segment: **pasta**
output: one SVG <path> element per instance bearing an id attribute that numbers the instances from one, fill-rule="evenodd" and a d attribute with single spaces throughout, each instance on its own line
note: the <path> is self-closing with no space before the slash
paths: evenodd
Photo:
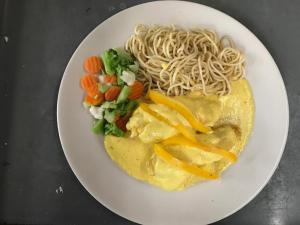
<path id="1" fill-rule="evenodd" d="M 206 29 L 193 29 L 187 30 L 173 26 L 161 26 L 155 25 L 151 26 L 139 25 L 135 27 L 134 33 L 128 40 L 125 45 L 125 49 L 133 54 L 137 59 L 140 65 L 137 78 L 145 84 L 150 89 L 158 90 L 169 96 L 174 96 L 183 95 L 193 91 L 200 91 L 205 95 L 215 94 L 221 96 L 231 93 L 231 82 L 245 77 L 245 56 L 234 45 L 230 38 L 225 36 L 221 38 L 214 32 Z"/>

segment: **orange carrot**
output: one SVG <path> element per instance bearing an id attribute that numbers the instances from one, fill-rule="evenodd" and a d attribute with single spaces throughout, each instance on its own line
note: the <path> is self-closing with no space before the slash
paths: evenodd
<path id="1" fill-rule="evenodd" d="M 127 130 L 126 125 L 129 119 L 128 117 L 122 117 L 118 119 L 117 118 L 116 123 L 117 127 L 124 131 L 125 133 Z"/>
<path id="2" fill-rule="evenodd" d="M 114 75 L 105 75 L 104 78 L 104 83 L 116 84 L 117 82 L 117 77 Z"/>
<path id="3" fill-rule="evenodd" d="M 117 99 L 118 96 L 121 91 L 121 88 L 117 86 L 113 86 L 109 88 L 105 93 L 105 100 L 109 101 L 113 101 L 113 100 Z"/>
<path id="4" fill-rule="evenodd" d="M 95 74 L 95 73 L 99 73 L 102 69 L 103 68 L 101 60 L 98 56 L 91 56 L 87 58 L 86 58 L 84 62 L 84 68 L 87 72 Z"/>
<path id="5" fill-rule="evenodd" d="M 133 85 L 130 88 L 130 92 L 128 98 L 128 99 L 132 100 L 140 98 L 143 94 L 144 88 L 144 84 L 139 81 L 135 81 Z"/>
<path id="6" fill-rule="evenodd" d="M 100 95 L 100 91 L 99 91 L 97 83 L 98 83 L 98 80 L 96 76 L 91 74 L 87 74 L 83 76 L 80 81 L 81 86 L 86 92 L 90 97 L 95 98 Z"/>
<path id="7" fill-rule="evenodd" d="M 85 99 L 85 103 L 86 102 L 90 104 L 96 106 L 94 105 L 98 105 L 102 103 L 104 99 L 104 97 L 102 93 L 100 93 L 99 97 L 95 99 L 96 98 L 91 97 L 88 95 L 86 95 Z"/>

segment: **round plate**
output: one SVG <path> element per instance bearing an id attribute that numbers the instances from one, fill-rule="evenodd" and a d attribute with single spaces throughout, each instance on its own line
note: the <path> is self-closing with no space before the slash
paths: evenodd
<path id="1" fill-rule="evenodd" d="M 217 221 L 239 210 L 258 194 L 266 184 L 274 172 L 281 158 L 287 138 L 289 117 L 287 97 L 283 81 L 276 65 L 270 54 L 259 40 L 246 28 L 237 21 L 221 12 L 203 5 L 179 1 L 160 1 L 139 5 L 125 10 L 113 16 L 102 23 L 87 36 L 79 46 L 68 63 L 60 86 L 57 107 L 57 118 L 59 134 L 63 149 L 67 159 L 73 171 L 79 180 L 89 193 L 110 210 L 132 221 L 143 224 L 205 224 Z M 134 26 L 141 23 L 148 24 L 174 24 L 185 27 L 203 27 L 216 30 L 220 35 L 229 35 L 245 53 L 247 58 L 247 78 L 251 84 L 255 100 L 256 110 L 254 129 L 252 136 L 245 150 L 241 155 L 237 163 L 231 166 L 222 176 L 221 180 L 200 183 L 182 192 L 167 192 L 138 181 L 129 176 L 110 160 L 103 147 L 103 139 L 91 133 L 91 117 L 82 106 L 83 93 L 79 86 L 79 79 L 83 73 L 82 64 L 86 57 L 92 55 L 98 55 L 107 48 L 122 46 L 133 31 Z"/>

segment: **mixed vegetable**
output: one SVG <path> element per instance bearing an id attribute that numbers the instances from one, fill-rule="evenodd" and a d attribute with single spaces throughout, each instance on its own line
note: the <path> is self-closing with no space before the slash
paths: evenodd
<path id="1" fill-rule="evenodd" d="M 84 68 L 87 74 L 81 77 L 80 84 L 82 88 L 86 93 L 83 104 L 90 112 L 95 119 L 95 122 L 91 130 L 96 134 L 123 136 L 126 131 L 126 124 L 135 108 L 139 105 L 137 100 L 144 94 L 144 84 L 137 80 L 135 74 L 138 70 L 139 66 L 138 62 L 127 52 L 119 47 L 115 49 L 109 49 L 104 52 L 101 57 L 95 56 L 88 57 L 84 62 Z"/>

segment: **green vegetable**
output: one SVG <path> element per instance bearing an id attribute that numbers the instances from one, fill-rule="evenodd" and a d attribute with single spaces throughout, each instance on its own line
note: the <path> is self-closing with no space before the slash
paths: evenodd
<path id="1" fill-rule="evenodd" d="M 105 109 L 116 109 L 117 108 L 117 104 L 116 101 L 106 101 L 100 106 L 103 107 Z"/>
<path id="2" fill-rule="evenodd" d="M 119 63 L 120 59 L 119 59 L 117 51 L 113 50 L 114 49 L 110 49 L 103 52 L 105 53 L 102 54 L 102 58 L 104 65 L 106 73 L 112 75 L 116 73 L 116 68 Z"/>
<path id="3" fill-rule="evenodd" d="M 92 105 L 87 102 L 85 100 L 83 103 L 83 107 L 87 109 L 89 109 L 91 106 Z"/>
<path id="4" fill-rule="evenodd" d="M 106 123 L 104 127 L 104 134 L 107 135 L 114 135 L 120 137 L 124 136 L 124 132 L 115 125 L 117 124 L 111 123 Z"/>
<path id="5" fill-rule="evenodd" d="M 116 113 L 122 117 L 130 117 L 135 108 L 137 107 L 138 103 L 137 101 L 126 100 L 125 102 L 119 103 L 117 109 L 116 108 Z"/>
<path id="6" fill-rule="evenodd" d="M 104 132 L 105 120 L 103 119 L 99 120 L 98 119 L 95 123 L 92 128 L 92 132 L 96 134 L 104 134 Z"/>
<path id="7" fill-rule="evenodd" d="M 131 53 L 129 53 L 122 48 L 115 48 L 114 50 L 117 52 L 118 56 L 120 61 L 119 61 L 121 65 L 126 66 L 127 66 L 134 63 L 134 61 L 130 54 Z"/>
<path id="8" fill-rule="evenodd" d="M 124 70 L 128 70 L 128 67 L 120 64 L 118 64 L 116 68 L 116 74 L 119 76 L 121 76 Z"/>
<path id="9" fill-rule="evenodd" d="M 134 64 L 128 66 L 128 67 L 132 72 L 137 73 L 139 68 L 139 63 L 136 61 L 134 61 Z"/>
<path id="10" fill-rule="evenodd" d="M 117 114 L 122 117 L 126 115 L 127 115 L 128 111 L 127 106 L 128 102 L 126 101 L 124 102 L 122 102 L 117 105 L 116 114 Z"/>
<path id="11" fill-rule="evenodd" d="M 104 119 L 110 123 L 113 123 L 115 121 L 116 115 L 116 111 L 107 109 L 104 111 Z"/>
<path id="12" fill-rule="evenodd" d="M 121 75 L 123 70 L 127 68 L 128 68 L 129 65 L 134 65 L 135 63 L 133 57 L 127 52 L 123 49 L 121 48 L 118 48 L 114 49 L 109 49 L 105 51 L 102 55 L 102 58 L 104 65 L 106 73 L 111 75 L 114 74 Z"/>
<path id="13" fill-rule="evenodd" d="M 121 76 L 123 71 L 124 67 L 119 64 L 118 64 L 116 68 L 116 72 L 117 76 Z"/>
<path id="14" fill-rule="evenodd" d="M 117 102 L 118 103 L 120 103 L 126 101 L 130 91 L 130 88 L 129 87 L 125 85 L 122 89 L 118 97 Z"/>
<path id="15" fill-rule="evenodd" d="M 131 112 L 132 111 L 138 106 L 138 102 L 135 100 L 131 100 L 131 102 L 130 100 L 126 106 L 126 108 L 127 112 Z"/>
<path id="16" fill-rule="evenodd" d="M 121 116 L 119 117 L 130 116 L 134 109 L 137 107 L 138 103 L 137 101 L 133 100 L 134 101 L 128 100 L 122 102 L 118 104 L 117 103 L 117 108 L 115 109 L 116 115 L 117 115 Z"/>
<path id="17" fill-rule="evenodd" d="M 117 84 L 120 86 L 124 86 L 125 84 L 125 83 L 120 77 L 119 75 L 117 78 Z"/>
<path id="18" fill-rule="evenodd" d="M 98 84 L 99 91 L 102 93 L 104 93 L 111 87 L 109 85 L 103 84 Z"/>

